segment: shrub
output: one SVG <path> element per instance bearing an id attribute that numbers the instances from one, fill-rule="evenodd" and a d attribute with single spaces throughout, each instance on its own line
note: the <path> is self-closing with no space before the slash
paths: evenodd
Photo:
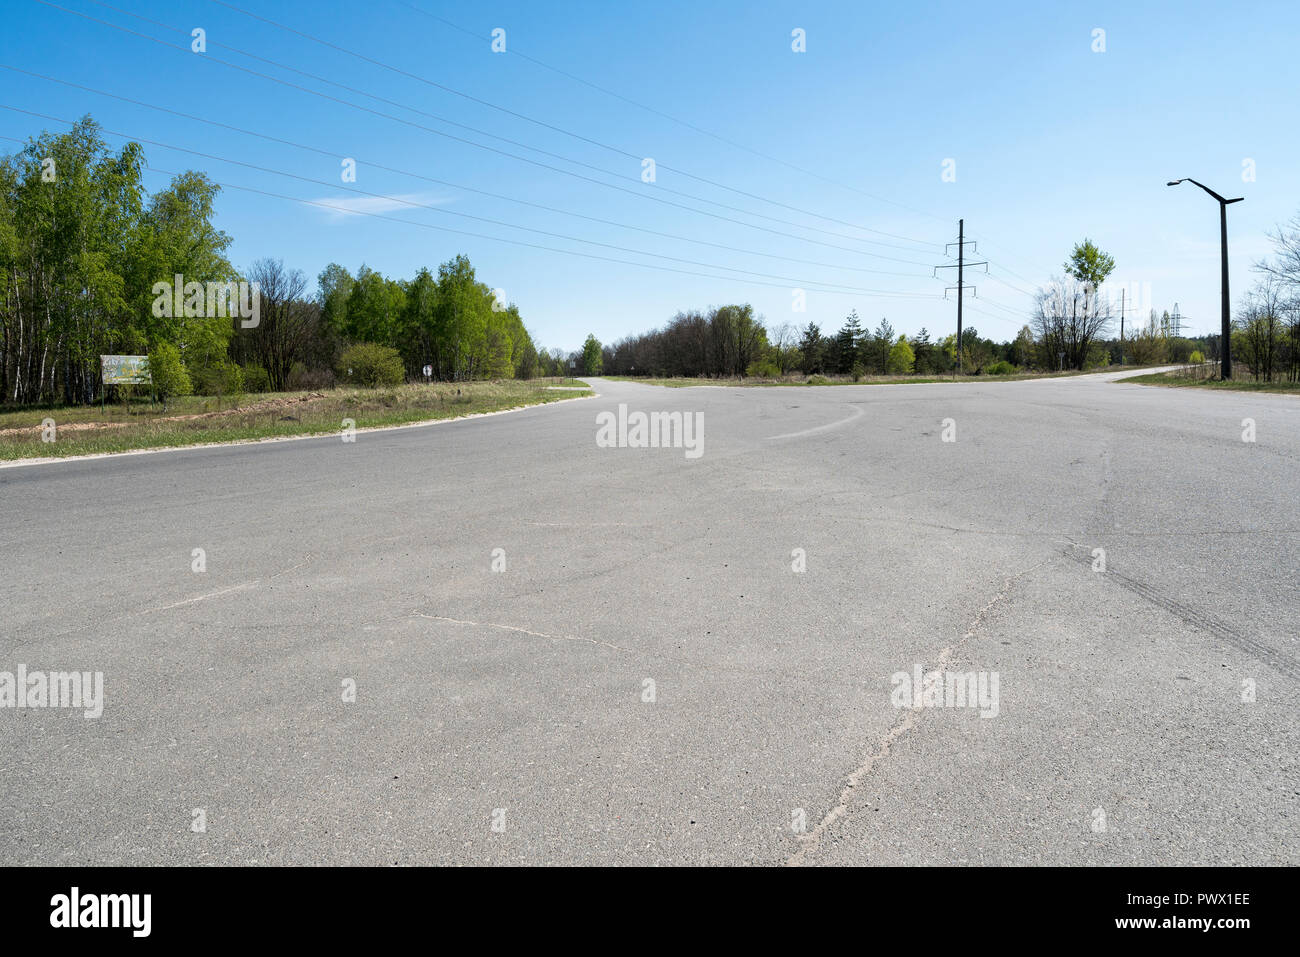
<path id="1" fill-rule="evenodd" d="M 1194 350 L 1188 358 L 1188 363 L 1195 365 L 1203 364 L 1205 360 L 1203 354 L 1198 350 Z"/>
<path id="2" fill-rule="evenodd" d="M 808 378 L 806 384 L 818 386 L 826 385 L 830 385 L 831 383 L 829 379 L 820 375 L 813 375 Z"/>
<path id="3" fill-rule="evenodd" d="M 763 358 L 750 363 L 746 371 L 746 376 L 757 378 L 779 378 L 781 374 L 779 366 L 770 358 Z"/>
<path id="4" fill-rule="evenodd" d="M 149 352 L 149 367 L 154 389 L 162 400 L 165 406 L 167 399 L 177 396 L 188 395 L 192 393 L 192 382 L 176 346 L 165 342 L 160 342 Z"/>
<path id="5" fill-rule="evenodd" d="M 859 361 L 855 361 L 851 370 L 851 375 L 854 382 L 859 382 L 866 374 L 866 369 L 863 363 Z"/>
<path id="6" fill-rule="evenodd" d="M 983 370 L 985 374 L 995 376 L 1008 375 L 1016 372 L 1016 366 L 1005 360 L 1000 360 L 989 365 Z"/>
<path id="7" fill-rule="evenodd" d="M 243 393 L 243 374 L 239 366 L 227 359 L 201 367 L 191 372 L 195 390 L 199 394 L 237 397 Z"/>
<path id="8" fill-rule="evenodd" d="M 309 368 L 300 362 L 295 362 L 291 368 L 286 383 L 286 388 L 291 391 L 309 391 L 335 387 L 336 382 L 335 373 L 327 368 Z"/>
<path id="9" fill-rule="evenodd" d="M 262 393 L 270 391 L 271 386 L 269 374 L 264 367 L 258 364 L 248 364 L 241 367 L 244 389 L 251 393 Z"/>
<path id="10" fill-rule="evenodd" d="M 372 343 L 357 343 L 344 350 L 338 362 L 340 377 L 347 382 L 372 388 L 384 385 L 388 386 L 401 384 L 404 380 L 404 368 L 400 355 L 396 349 Z"/>
<path id="11" fill-rule="evenodd" d="M 915 353 L 905 337 L 900 336 L 899 340 L 891 348 L 887 358 L 886 371 L 892 375 L 903 375 L 910 374 L 914 371 L 915 361 Z"/>

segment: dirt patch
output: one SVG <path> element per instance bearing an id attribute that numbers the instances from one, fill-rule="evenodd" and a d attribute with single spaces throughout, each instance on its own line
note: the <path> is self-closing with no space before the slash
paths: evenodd
<path id="1" fill-rule="evenodd" d="M 173 422 L 223 418 L 292 409 L 300 409 L 303 405 L 326 398 L 324 393 L 313 392 L 300 395 L 263 400 L 247 405 L 200 413 L 166 416 L 155 416 L 143 419 L 138 422 L 77 422 L 59 423 L 55 419 L 58 432 L 75 432 L 117 429 L 144 423 Z M 39 434 L 43 426 L 37 425 L 26 427 L 0 429 L 0 436 L 18 436 Z"/>

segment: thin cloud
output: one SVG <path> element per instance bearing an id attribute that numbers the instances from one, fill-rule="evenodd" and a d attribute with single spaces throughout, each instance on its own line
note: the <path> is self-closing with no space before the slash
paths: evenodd
<path id="1" fill-rule="evenodd" d="M 310 201 L 323 205 L 317 206 L 331 222 L 369 214 L 384 214 L 395 211 L 418 211 L 420 206 L 443 205 L 451 201 L 446 198 L 417 193 L 382 196 L 360 196 L 356 195 L 321 197 Z"/>

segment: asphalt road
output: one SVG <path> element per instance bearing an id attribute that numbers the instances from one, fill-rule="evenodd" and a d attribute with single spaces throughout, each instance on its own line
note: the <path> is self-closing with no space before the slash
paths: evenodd
<path id="1" fill-rule="evenodd" d="M 671 389 L 593 379 L 601 395 L 494 417 L 338 438 L 180 451 L 0 469 L 0 669 L 102 671 L 105 709 L 97 720 L 68 709 L 0 708 L 0 864 L 748 863 L 777 864 L 1274 864 L 1299 859 L 1300 517 L 1300 399 L 1150 388 L 1094 376 L 1052 381 L 817 388 Z M 703 451 L 598 447 L 597 413 L 627 408 L 703 415 Z M 997 708 L 895 707 L 893 675 L 915 669 L 997 674 Z M 1244 418 L 1255 420 L 1256 442 L 1242 441 Z"/>

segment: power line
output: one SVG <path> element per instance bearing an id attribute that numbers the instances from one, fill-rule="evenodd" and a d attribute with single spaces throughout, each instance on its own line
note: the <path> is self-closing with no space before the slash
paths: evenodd
<path id="1" fill-rule="evenodd" d="M 967 308 L 983 316 L 994 319 L 1012 326 L 1017 325 L 1013 321 L 985 310 L 972 303 Z M 982 300 L 982 304 L 988 304 L 987 300 Z M 1019 323 L 1022 325 L 1025 323 Z"/>
<path id="2" fill-rule="evenodd" d="M 244 9 L 224 0 L 210 0 L 210 2 L 362 61 L 508 115 L 620 155 L 640 161 L 644 156 L 583 135 L 500 105 L 368 56 L 282 23 Z M 666 164 L 657 164 L 658 167 L 715 187 L 806 215 L 858 229 L 932 247 L 935 243 L 886 232 L 816 213 L 712 180 Z"/>
<path id="3" fill-rule="evenodd" d="M 923 274 L 881 270 L 801 259 L 670 233 L 588 215 L 497 193 L 358 158 L 356 162 L 361 165 L 530 207 L 602 224 L 609 225 L 670 239 L 722 249 L 732 252 L 765 257 L 782 261 L 857 272 L 914 278 L 922 278 Z M 342 155 L 337 151 L 316 147 L 179 111 L 1 63 L 1 68 L 186 119 L 332 158 Z"/>
<path id="4" fill-rule="evenodd" d="M 941 218 L 929 212 L 877 195 L 747 146 L 722 135 L 643 103 L 519 51 L 518 46 L 512 43 L 506 49 L 507 54 L 515 56 L 609 96 L 743 151 L 794 170 L 822 181 L 859 194 L 879 202 L 886 203 L 919 215 L 942 222 Z M 479 40 L 488 38 L 442 16 L 432 13 L 404 0 L 396 0 L 397 4 Z M 1000 267 L 1025 282 L 1034 283 L 1006 267 Z"/>
<path id="5" fill-rule="evenodd" d="M 636 190 L 597 179 L 467 139 L 293 83 L 287 80 L 241 66 L 205 53 L 203 59 L 327 100 L 445 138 L 636 197 L 782 237 L 886 260 L 921 265 L 925 264 L 788 233 L 703 210 L 656 196 L 644 190 Z M 810 231 L 866 243 L 901 248 L 876 241 L 847 236 L 739 208 L 657 185 L 656 190 L 683 196 L 755 217 Z M 34 0 L 42 5 L 56 9 L 183 53 L 188 56 L 193 55 L 189 49 L 45 0 Z M 620 174 L 601 169 L 607 175 L 628 179 Z M 568 159 L 564 161 L 584 166 L 589 165 Z M 263 59 L 237 50 L 242 55 Z"/>
<path id="6" fill-rule="evenodd" d="M 755 149 L 658 109 L 637 101 L 531 56 L 523 53 L 512 42 L 506 52 L 607 95 L 743 151 L 794 170 L 822 181 L 913 213 L 943 222 L 939 217 L 899 202 L 860 189 Z M 486 39 L 482 35 L 443 17 L 420 8 L 411 3 L 401 2 L 400 5 L 442 23 L 477 39 Z"/>
<path id="7" fill-rule="evenodd" d="M 785 288 L 789 288 L 787 283 L 768 282 L 763 280 L 714 275 L 649 263 L 645 263 L 543 245 L 524 241 L 455 229 L 428 223 L 417 222 L 332 204 L 319 200 L 309 200 L 257 188 L 215 180 L 209 180 L 218 186 L 352 215 L 360 215 L 396 223 L 567 255 L 607 262 L 730 282 Z M 879 291 L 872 294 L 883 297 L 922 299 L 939 298 L 928 294 Z M 181 173 L 145 163 L 145 168 L 149 171 L 175 177 Z M 841 295 L 857 295 L 856 291 L 829 288 L 812 291 Z M 0 136 L 0 138 L 21 144 L 25 142 L 16 137 Z"/>
<path id="8" fill-rule="evenodd" d="M 667 261 L 676 262 L 712 269 L 782 280 L 804 286 L 835 287 L 834 291 L 842 291 L 886 295 L 900 293 L 896 290 L 878 290 L 802 278 L 783 276 L 661 254 L 524 226 L 504 221 L 451 210 L 353 187 L 340 187 L 329 181 L 315 179 L 289 172 L 173 145 L 102 127 L 104 133 L 131 140 L 275 175 L 282 176 L 329 188 L 341 188 L 345 191 L 373 198 L 383 199 L 409 207 L 430 210 L 444 214 L 565 240 Z M 77 122 L 0 103 L 0 108 L 72 126 Z M 828 288 L 815 291 L 833 291 Z"/>

